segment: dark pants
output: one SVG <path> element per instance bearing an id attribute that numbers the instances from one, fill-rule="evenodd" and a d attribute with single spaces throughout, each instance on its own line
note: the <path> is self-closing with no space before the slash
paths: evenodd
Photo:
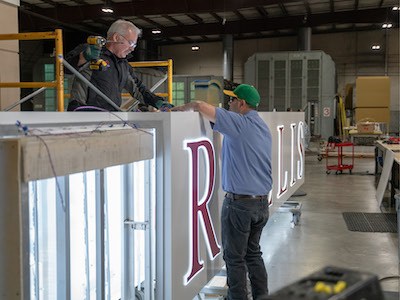
<path id="1" fill-rule="evenodd" d="M 248 271 L 252 289 L 253 300 L 260 299 L 268 294 L 268 278 L 259 243 L 262 231 L 267 222 L 269 216 L 268 203 L 267 199 L 262 200 L 248 199 L 235 200 L 225 197 L 221 214 L 222 240 L 222 244 L 224 252 L 223 256 L 225 261 L 227 271 L 228 295 L 228 300 L 247 300 L 247 295 L 246 280 Z"/>
<path id="2" fill-rule="evenodd" d="M 81 106 L 81 105 L 78 101 L 74 100 L 71 100 L 68 104 L 67 111 L 76 111 L 74 110 Z"/>

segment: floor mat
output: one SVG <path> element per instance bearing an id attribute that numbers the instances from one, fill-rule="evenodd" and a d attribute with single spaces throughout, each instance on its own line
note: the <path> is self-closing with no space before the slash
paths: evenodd
<path id="1" fill-rule="evenodd" d="M 397 218 L 396 214 L 392 213 L 373 213 L 351 212 L 343 212 L 343 217 L 347 226 L 348 230 L 352 231 L 367 232 L 384 232 L 397 233 Z"/>

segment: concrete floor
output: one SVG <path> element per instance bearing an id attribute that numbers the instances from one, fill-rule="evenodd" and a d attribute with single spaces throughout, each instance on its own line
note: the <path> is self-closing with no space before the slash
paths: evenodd
<path id="1" fill-rule="evenodd" d="M 277 212 L 272 215 L 263 233 L 261 240 L 263 255 L 269 276 L 269 288 L 271 293 L 327 266 L 341 267 L 358 271 L 364 271 L 376 274 L 381 281 L 383 291 L 399 292 L 399 281 L 398 240 L 397 233 L 375 233 L 353 232 L 348 230 L 342 216 L 342 212 L 381 212 L 380 208 L 375 198 L 374 158 L 356 158 L 352 176 L 347 170 L 336 176 L 334 171 L 327 175 L 325 159 L 318 161 L 316 152 L 308 152 L 306 156 L 306 167 L 305 182 L 300 189 L 307 195 L 289 199 L 302 202 L 302 213 L 299 224 L 293 228 L 290 222 L 292 218 L 291 214 L 287 212 Z"/>
<path id="2" fill-rule="evenodd" d="M 275 211 L 270 218 L 262 234 L 261 243 L 263 254 L 269 277 L 269 290 L 271 294 L 280 289 L 328 266 L 332 266 L 376 274 L 380 280 L 381 287 L 385 294 L 385 300 L 400 300 L 399 291 L 399 279 L 398 238 L 397 233 L 370 233 L 349 231 L 342 216 L 342 212 L 395 212 L 394 207 L 380 207 L 375 197 L 376 189 L 375 165 L 373 155 L 373 147 L 358 147 L 357 152 L 362 153 L 361 158 L 355 158 L 352 174 L 347 170 L 337 176 L 333 170 L 328 176 L 326 172 L 326 159 L 318 160 L 319 151 L 316 146 L 312 151 L 306 152 L 305 184 L 298 190 L 307 195 L 289 198 L 302 204 L 300 221 L 298 225 L 293 227 L 291 223 L 292 213 Z M 219 289 L 219 295 L 204 295 L 199 299 L 216 300 L 224 299 L 226 287 Z M 329 158 L 329 163 L 334 164 L 336 158 Z M 388 198 L 382 203 L 388 204 Z M 345 159 L 344 163 L 351 163 Z"/>

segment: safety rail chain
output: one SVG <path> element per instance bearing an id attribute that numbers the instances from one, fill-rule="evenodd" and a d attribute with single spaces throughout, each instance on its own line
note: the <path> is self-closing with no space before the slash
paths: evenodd
<path id="1" fill-rule="evenodd" d="M 57 29 L 53 32 L 33 32 L 29 33 L 7 34 L 0 34 L 0 40 L 30 40 L 55 39 L 55 63 L 56 69 L 54 82 L 0 82 L 0 88 L 39 88 L 46 87 L 56 88 L 57 92 L 57 111 L 64 111 L 64 73 L 63 68 L 61 65 L 61 60 L 57 59 L 59 55 L 63 56 L 62 29 Z"/>

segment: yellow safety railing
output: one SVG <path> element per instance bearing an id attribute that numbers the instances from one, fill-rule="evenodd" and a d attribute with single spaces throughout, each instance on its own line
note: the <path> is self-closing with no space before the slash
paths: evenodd
<path id="1" fill-rule="evenodd" d="M 56 88 L 57 92 L 57 105 L 58 111 L 64 111 L 64 73 L 63 68 L 59 59 L 56 58 L 63 54 L 62 31 L 61 29 L 57 29 L 53 32 L 33 32 L 29 33 L 7 34 L 0 34 L 0 40 L 32 40 L 51 39 L 55 39 L 55 63 L 56 69 L 54 82 L 0 82 L 0 88 L 34 88 L 49 87 Z"/>
<path id="2" fill-rule="evenodd" d="M 167 82 L 168 92 L 166 93 L 154 93 L 157 95 L 161 97 L 168 97 L 168 102 L 172 104 L 172 94 L 173 72 L 173 64 L 172 59 L 170 59 L 166 61 L 156 61 L 134 62 L 130 62 L 129 64 L 133 67 L 153 67 L 158 66 L 167 67 Z M 122 93 L 123 98 L 124 97 L 128 97 L 131 95 L 128 93 Z M 68 93 L 64 95 L 66 98 L 70 98 L 70 93 L 69 95 Z"/>
<path id="3" fill-rule="evenodd" d="M 166 93 L 155 93 L 158 95 L 162 97 L 168 97 L 168 102 L 172 104 L 172 93 L 173 73 L 173 64 L 172 59 L 169 59 L 165 61 L 153 61 L 133 62 L 128 63 L 133 67 L 167 67 L 167 82 L 168 92 Z M 129 94 L 123 94 L 123 96 L 129 96 Z"/>

